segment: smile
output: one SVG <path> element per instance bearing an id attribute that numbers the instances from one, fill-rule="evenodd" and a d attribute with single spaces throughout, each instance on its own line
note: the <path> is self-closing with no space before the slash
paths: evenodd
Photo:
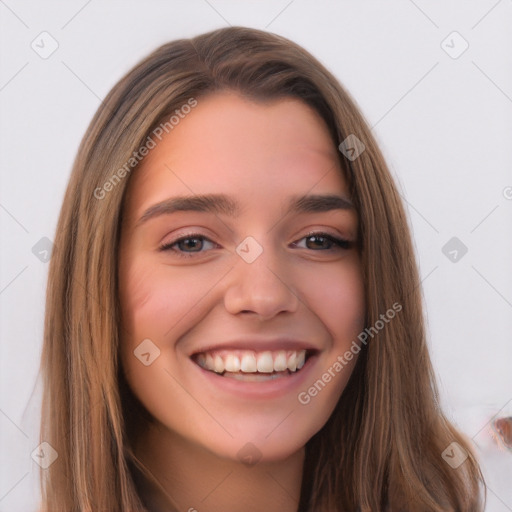
<path id="1" fill-rule="evenodd" d="M 256 351 L 248 350 L 217 350 L 199 353 L 193 356 L 194 362 L 205 370 L 216 373 L 221 376 L 243 381 L 256 382 L 276 379 L 289 376 L 296 373 L 303 368 L 309 355 L 309 350 L 297 350 Z"/>

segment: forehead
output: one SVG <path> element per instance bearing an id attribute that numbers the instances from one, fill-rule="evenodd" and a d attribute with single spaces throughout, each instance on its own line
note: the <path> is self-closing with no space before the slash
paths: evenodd
<path id="1" fill-rule="evenodd" d="M 279 194 L 303 195 L 313 188 L 315 193 L 332 192 L 347 193 L 340 166 L 339 155 L 323 119 L 309 106 L 296 98 L 284 98 L 267 102 L 256 102 L 232 92 L 221 92 L 198 99 L 198 105 L 181 119 L 144 159 L 131 176 L 128 195 L 131 207 L 140 210 L 149 203 L 165 199 L 171 195 L 189 195 L 215 192 L 236 193 L 249 198 L 259 195 L 268 199 L 277 199 Z"/>

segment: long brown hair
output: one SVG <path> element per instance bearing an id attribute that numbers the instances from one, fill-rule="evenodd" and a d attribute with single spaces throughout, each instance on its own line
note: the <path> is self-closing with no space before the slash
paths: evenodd
<path id="1" fill-rule="evenodd" d="M 352 99 L 329 71 L 301 47 L 278 35 L 242 27 L 232 27 L 162 45 L 127 74 L 109 93 L 96 113 L 81 143 L 64 199 L 56 233 L 48 281 L 44 341 L 41 365 L 44 389 L 41 440 L 49 443 L 58 453 L 57 461 L 41 472 L 42 511 L 145 511 L 130 465 L 135 463 L 132 447 L 144 410 L 127 387 L 118 356 L 121 325 L 118 298 L 118 244 L 124 194 L 130 174 L 137 171 L 134 159 L 156 128 L 179 108 L 216 91 L 233 90 L 259 102 L 293 96 L 312 106 L 324 120 L 336 146 L 353 133 L 366 147 L 356 160 L 338 155 L 358 213 L 366 299 L 366 326 L 373 326 L 393 303 L 402 306 L 399 314 L 362 347 L 354 372 L 327 424 L 307 444 L 299 511 L 319 512 L 404 510 L 411 511 L 481 511 L 483 479 L 468 442 L 446 419 L 436 403 L 437 390 L 425 340 L 420 285 L 406 215 L 384 159 L 366 123 Z M 470 455 L 458 468 L 452 468 L 441 455 L 453 441 Z"/>

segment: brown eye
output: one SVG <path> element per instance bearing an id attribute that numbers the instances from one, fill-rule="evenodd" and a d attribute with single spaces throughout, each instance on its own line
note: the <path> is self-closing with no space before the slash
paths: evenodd
<path id="1" fill-rule="evenodd" d="M 295 247 L 311 249 L 312 250 L 326 250 L 347 249 L 351 247 L 351 242 L 343 239 L 341 239 L 325 233 L 315 233 L 307 235 L 298 242 L 294 243 Z M 302 245 L 302 241 L 306 241 L 304 245 Z"/>
<path id="2" fill-rule="evenodd" d="M 206 250 L 218 247 L 216 244 L 204 236 L 197 234 L 191 234 L 166 243 L 159 247 L 161 251 L 166 251 L 174 253 L 178 256 L 186 257 L 191 256 L 195 253 L 201 253 L 206 252 Z"/>
<path id="3" fill-rule="evenodd" d="M 198 252 L 202 249 L 203 245 L 203 240 L 200 238 L 187 238 L 179 241 L 175 243 L 179 249 L 179 250 L 187 252 Z"/>
<path id="4" fill-rule="evenodd" d="M 311 249 L 328 249 L 332 248 L 333 242 L 332 240 L 328 238 L 323 236 L 314 235 L 306 238 L 306 245 Z"/>

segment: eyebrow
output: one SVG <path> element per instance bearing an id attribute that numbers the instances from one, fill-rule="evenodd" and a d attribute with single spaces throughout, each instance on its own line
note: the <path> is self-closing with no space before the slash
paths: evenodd
<path id="1" fill-rule="evenodd" d="M 167 199 L 149 207 L 143 214 L 137 222 L 137 226 L 151 219 L 181 211 L 189 211 L 204 212 L 216 214 L 223 214 L 232 217 L 236 217 L 240 215 L 242 208 L 238 202 L 226 195 L 222 194 L 209 194 L 205 195 L 181 196 Z M 286 214 L 293 213 L 297 214 L 302 213 L 312 213 L 325 212 L 335 210 L 350 210 L 354 209 L 353 203 L 347 198 L 333 194 L 327 194 L 323 195 L 311 195 L 295 196 L 291 198 Z"/>

